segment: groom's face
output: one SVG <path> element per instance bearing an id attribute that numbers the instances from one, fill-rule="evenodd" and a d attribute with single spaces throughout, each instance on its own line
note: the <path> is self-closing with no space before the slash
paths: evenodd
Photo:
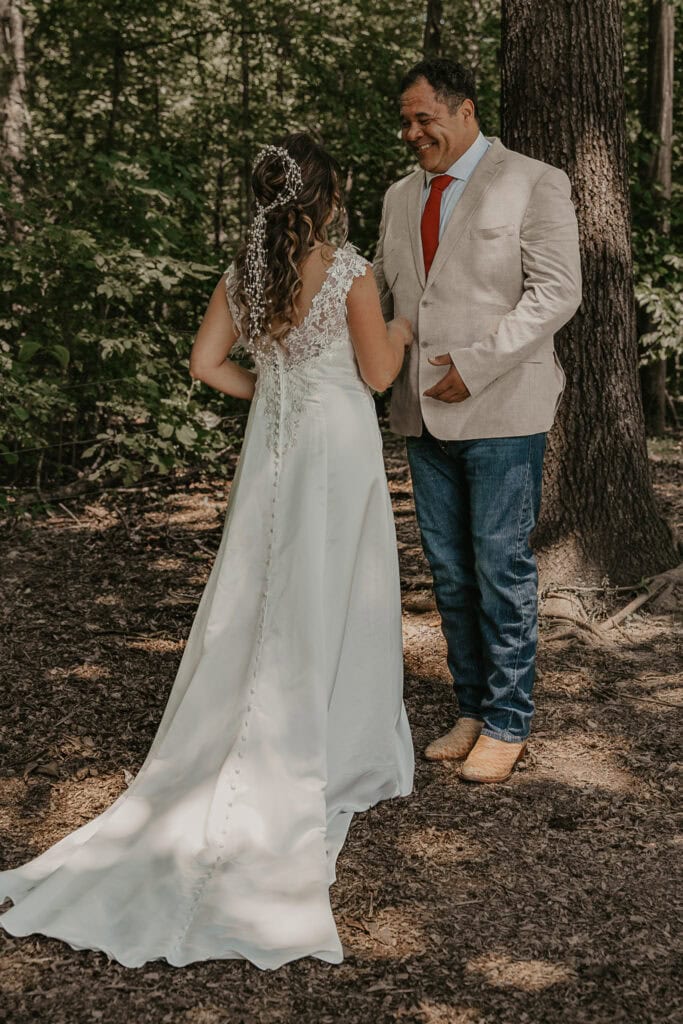
<path id="1" fill-rule="evenodd" d="M 473 113 L 474 108 L 470 100 L 465 100 L 456 110 L 452 110 L 447 103 L 437 97 L 434 89 L 424 78 L 420 78 L 400 96 L 400 114 L 402 138 L 423 169 L 435 173 L 444 173 L 472 144 L 475 124 Z"/>

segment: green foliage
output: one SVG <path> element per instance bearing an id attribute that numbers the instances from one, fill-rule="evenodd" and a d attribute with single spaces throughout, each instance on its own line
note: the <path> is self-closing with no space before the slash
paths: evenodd
<path id="1" fill-rule="evenodd" d="M 208 455 L 226 445 L 226 437 L 208 432 L 202 421 L 205 405 L 190 394 L 187 357 L 198 312 L 221 270 L 215 258 L 179 219 L 176 208 L 192 197 L 182 173 L 176 173 L 177 181 L 161 180 L 160 163 L 125 160 L 118 154 L 99 154 L 84 168 L 80 178 L 49 194 L 40 185 L 15 213 L 23 228 L 19 239 L 4 246 L 0 256 L 1 289 L 9 301 L 2 325 L 3 388 L 0 392 L 0 453 L 19 481 L 38 470 L 48 478 L 70 479 L 77 470 L 87 470 L 90 476 L 119 475 L 127 482 L 138 478 L 147 465 L 166 473 L 201 437 Z M 186 258 L 185 240 L 204 259 L 213 257 L 210 264 Z M 200 218 L 203 200 L 198 193 L 194 200 L 196 216 Z M 174 437 L 163 432 L 172 423 Z M 195 441 L 187 441 L 192 428 Z"/>
<path id="2" fill-rule="evenodd" d="M 236 249 L 249 217 L 248 181 L 252 158 L 260 145 L 292 129 L 312 130 L 336 154 L 345 169 L 350 237 L 367 256 L 373 253 L 384 190 L 411 165 L 397 132 L 397 83 L 401 73 L 421 55 L 425 0 L 308 0 L 296 6 L 285 0 L 192 0 L 122 0 L 114 6 L 88 0 L 27 0 L 23 5 L 26 36 L 27 101 L 30 123 L 19 197 L 0 184 L 5 236 L 0 242 L 0 472 L 5 484 L 66 483 L 80 476 L 131 481 L 148 472 L 164 473 L 197 460 L 219 460 L 230 439 L 224 424 L 240 403 L 191 384 L 186 367 L 192 340 L 213 287 Z M 634 162 L 635 243 L 639 301 L 652 312 L 649 350 L 680 345 L 681 296 L 670 288 L 679 266 L 670 241 L 654 230 L 637 172 L 647 144 L 639 127 L 638 110 L 643 83 L 643 12 L 636 0 L 628 0 L 626 57 Z M 483 128 L 489 134 L 498 134 L 499 0 L 443 0 L 442 50 L 477 68 Z"/>
<path id="3" fill-rule="evenodd" d="M 381 13 L 367 0 L 341 4 L 327 0 L 297 8 L 283 2 L 125 0 L 114 8 L 89 0 L 31 0 L 24 5 L 30 127 L 19 202 L 6 190 L 0 194 L 7 229 L 0 255 L 0 370 L 0 468 L 6 483 L 64 483 L 80 475 L 134 480 L 147 471 L 163 473 L 197 459 L 218 459 L 231 439 L 222 427 L 238 403 L 190 383 L 187 366 L 192 339 L 213 287 L 238 245 L 249 215 L 247 181 L 256 147 L 295 127 L 313 130 L 338 154 L 348 172 L 350 221 L 354 241 L 367 252 L 374 244 L 383 188 L 407 166 L 394 123 L 395 81 L 400 68 L 418 56 L 421 30 L 418 4 L 412 17 L 397 0 L 384 4 Z"/>
<path id="4" fill-rule="evenodd" d="M 671 199 L 667 200 L 648 182 L 648 167 L 658 141 L 647 129 L 648 25 L 648 5 L 638 0 L 626 0 L 624 7 L 625 39 L 625 72 L 633 221 L 633 241 L 635 288 L 641 326 L 640 345 L 641 362 L 645 363 L 683 352 L 683 259 L 680 249 L 680 240 L 683 235 L 683 184 L 676 175 L 683 162 L 683 150 L 676 132 L 681 122 L 681 72 L 683 61 L 674 60 L 674 142 L 672 163 L 674 174 Z M 674 0 L 676 27 L 676 51 L 681 56 L 681 0 Z"/>

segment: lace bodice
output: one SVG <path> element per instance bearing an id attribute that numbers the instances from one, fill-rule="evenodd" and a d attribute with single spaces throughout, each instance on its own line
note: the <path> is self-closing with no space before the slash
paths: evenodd
<path id="1" fill-rule="evenodd" d="M 257 375 L 257 389 L 254 400 L 263 402 L 268 424 L 268 446 L 274 450 L 284 450 L 294 443 L 304 404 L 316 382 L 324 379 L 325 368 L 341 365 L 351 370 L 355 366 L 348 328 L 346 309 L 346 299 L 354 279 L 364 274 L 369 264 L 352 245 L 348 244 L 337 249 L 322 286 L 314 297 L 308 312 L 302 323 L 290 330 L 281 345 L 267 333 L 256 339 L 242 340 L 240 336 L 232 352 L 245 351 L 254 358 Z M 232 264 L 226 273 L 226 291 L 232 319 L 238 331 L 241 315 L 235 296 L 235 268 Z"/>

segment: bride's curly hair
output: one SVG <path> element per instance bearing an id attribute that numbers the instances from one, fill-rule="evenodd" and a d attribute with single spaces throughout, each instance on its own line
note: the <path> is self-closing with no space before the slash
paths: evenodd
<path id="1" fill-rule="evenodd" d="M 298 320 L 297 300 L 302 288 L 300 265 L 313 246 L 319 242 L 329 246 L 328 231 L 335 222 L 343 221 L 342 169 L 338 162 L 306 132 L 288 134 L 277 144 L 285 149 L 299 166 L 304 186 L 292 201 L 269 212 L 266 223 L 266 268 L 264 286 L 265 319 L 272 337 L 281 342 Z M 268 205 L 285 187 L 285 172 L 281 160 L 274 156 L 267 156 L 258 166 L 252 176 L 252 188 L 255 200 L 262 205 Z M 247 244 L 245 239 L 235 259 L 235 296 L 241 312 L 240 329 L 244 337 L 248 337 L 249 327 L 248 301 L 245 291 L 245 259 Z M 335 217 L 329 219 L 336 207 Z"/>

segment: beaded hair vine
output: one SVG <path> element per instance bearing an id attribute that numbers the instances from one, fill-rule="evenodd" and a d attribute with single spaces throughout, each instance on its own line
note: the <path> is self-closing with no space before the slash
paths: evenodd
<path id="1" fill-rule="evenodd" d="M 281 192 L 267 206 L 257 202 L 257 210 L 250 230 L 245 258 L 244 275 L 244 291 L 248 301 L 249 311 L 249 339 L 254 340 L 264 333 L 266 325 L 266 313 L 264 297 L 264 279 L 267 266 L 265 241 L 266 233 L 266 218 L 271 211 L 292 201 L 303 188 L 303 181 L 299 165 L 283 147 L 269 145 L 263 148 L 257 156 L 253 166 L 255 171 L 267 157 L 278 157 L 282 162 L 285 173 L 285 182 Z"/>

